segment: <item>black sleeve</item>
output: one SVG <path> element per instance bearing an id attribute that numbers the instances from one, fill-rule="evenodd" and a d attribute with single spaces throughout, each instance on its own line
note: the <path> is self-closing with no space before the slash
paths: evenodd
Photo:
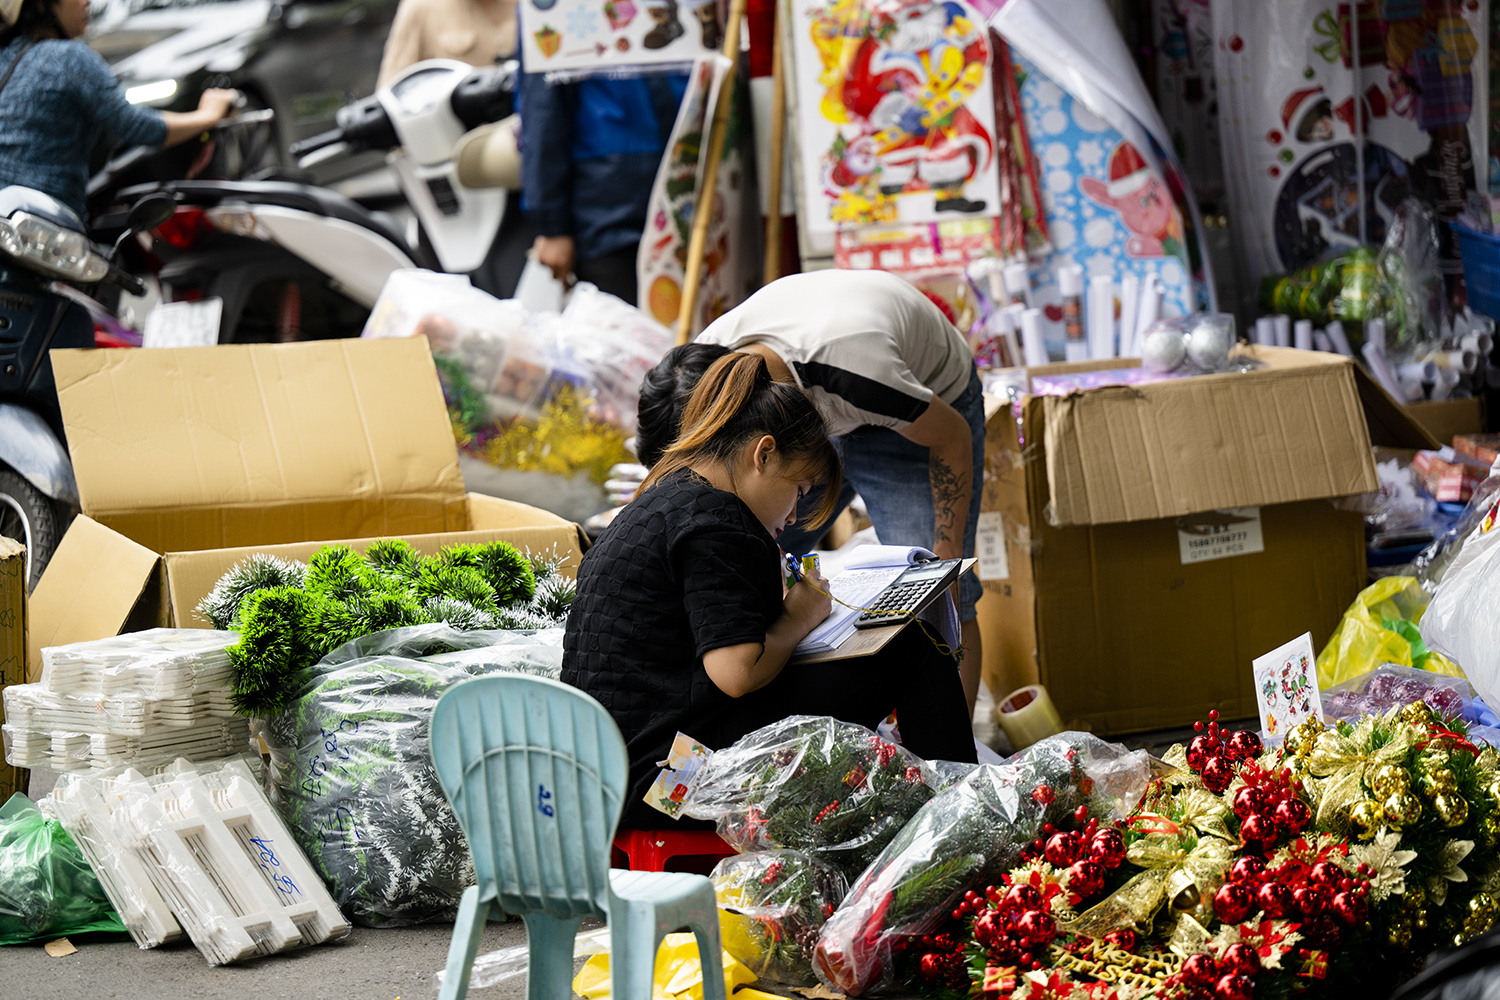
<path id="1" fill-rule="evenodd" d="M 776 560 L 766 543 L 750 535 L 741 526 L 720 525 L 702 526 L 680 539 L 676 555 L 684 583 L 684 601 L 697 657 L 715 649 L 743 643 L 764 643 L 767 630 L 781 609 L 781 595 Z"/>

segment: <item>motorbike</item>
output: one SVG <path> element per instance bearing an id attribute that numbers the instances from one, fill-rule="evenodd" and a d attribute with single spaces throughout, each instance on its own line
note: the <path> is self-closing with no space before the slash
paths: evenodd
<path id="1" fill-rule="evenodd" d="M 115 264 L 118 246 L 132 234 L 159 225 L 175 211 L 175 204 L 164 196 L 140 198 L 127 213 L 119 242 L 107 251 L 91 242 L 80 219 L 71 209 L 42 192 L 18 186 L 0 188 L 0 533 L 25 545 L 27 585 L 34 588 L 79 503 L 78 488 L 68 453 L 49 355 L 52 349 L 95 347 L 95 320 L 77 292 L 60 283 L 87 285 L 108 281 L 138 296 L 145 292 L 144 283 Z"/>
<path id="2" fill-rule="evenodd" d="M 385 152 L 414 217 L 404 233 L 392 219 L 334 191 L 288 180 L 174 180 L 123 187 L 115 200 L 131 200 L 153 191 L 172 196 L 176 213 L 154 231 L 151 246 L 141 251 L 145 269 L 172 301 L 221 299 L 219 343 L 358 336 L 391 271 L 414 267 L 458 273 L 474 271 L 484 260 L 504 216 L 506 190 L 466 184 L 456 156 L 466 133 L 511 114 L 520 66 L 514 62 L 478 69 L 450 59 L 416 63 L 375 94 L 339 109 L 333 129 L 291 146 L 304 170 L 332 158 L 372 150 Z M 116 220 L 105 212 L 95 225 L 105 230 Z"/>

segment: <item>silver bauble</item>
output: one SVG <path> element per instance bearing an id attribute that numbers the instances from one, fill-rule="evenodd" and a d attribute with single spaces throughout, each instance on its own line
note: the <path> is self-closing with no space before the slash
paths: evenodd
<path id="1" fill-rule="evenodd" d="M 1231 345 L 1229 326 L 1222 323 L 1211 321 L 1203 321 L 1195 325 L 1187 337 L 1187 356 L 1189 361 L 1195 368 L 1206 371 L 1216 371 L 1226 366 Z"/>
<path id="2" fill-rule="evenodd" d="M 1148 370 L 1159 373 L 1170 372 L 1181 365 L 1186 355 L 1186 347 L 1184 339 L 1180 332 L 1170 329 L 1159 329 L 1148 334 L 1143 342 L 1141 351 L 1143 366 Z"/>

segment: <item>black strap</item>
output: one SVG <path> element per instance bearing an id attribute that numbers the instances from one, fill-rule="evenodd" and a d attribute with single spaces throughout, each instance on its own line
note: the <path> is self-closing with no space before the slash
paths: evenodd
<path id="1" fill-rule="evenodd" d="M 2 77 L 0 77 L 0 92 L 3 92 L 19 62 L 36 42 L 36 38 L 28 37 L 22 45 L 19 52 Z"/>

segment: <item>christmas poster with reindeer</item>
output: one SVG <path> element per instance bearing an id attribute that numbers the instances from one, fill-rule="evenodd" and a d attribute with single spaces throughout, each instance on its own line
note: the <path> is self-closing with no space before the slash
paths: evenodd
<path id="1" fill-rule="evenodd" d="M 963 0 L 791 0 L 803 220 L 808 233 L 829 236 L 841 226 L 944 221 L 996 214 L 999 210 L 989 44 L 984 20 Z"/>

